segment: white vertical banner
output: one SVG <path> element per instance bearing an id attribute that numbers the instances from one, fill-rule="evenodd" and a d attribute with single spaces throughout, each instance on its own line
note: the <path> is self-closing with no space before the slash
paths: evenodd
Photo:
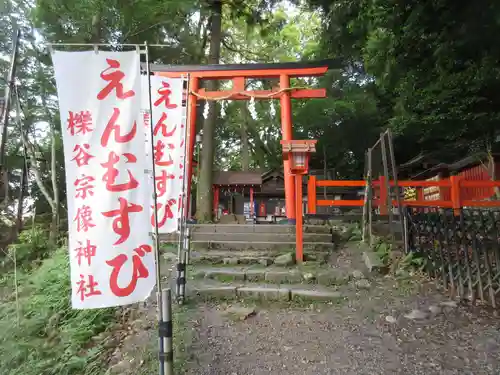
<path id="1" fill-rule="evenodd" d="M 151 76 L 151 85 L 152 119 L 151 124 L 153 131 L 153 158 L 155 165 L 155 179 L 157 196 L 158 230 L 161 235 L 178 231 L 182 205 L 182 194 L 184 178 L 185 160 L 185 143 L 186 127 L 185 114 L 186 108 L 182 106 L 183 84 L 184 80 L 180 78 L 170 78 L 158 76 Z M 152 215 L 150 224 L 154 225 L 154 219 Z"/>
<path id="2" fill-rule="evenodd" d="M 151 199 L 152 193 L 145 171 L 148 167 L 147 158 L 144 151 L 146 134 L 142 131 L 140 57 L 139 52 L 67 52 L 55 51 L 52 56 L 59 100 L 64 148 L 68 209 L 69 249 L 73 308 L 82 309 L 125 305 L 144 300 L 150 295 L 156 280 L 153 242 L 150 233 Z"/>

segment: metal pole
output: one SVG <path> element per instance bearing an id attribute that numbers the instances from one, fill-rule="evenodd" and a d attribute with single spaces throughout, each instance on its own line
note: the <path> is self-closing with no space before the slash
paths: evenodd
<path id="1" fill-rule="evenodd" d="M 159 371 L 160 375 L 165 375 L 165 363 L 161 357 L 164 353 L 164 341 L 161 336 L 161 329 L 163 321 L 163 308 L 161 288 L 161 271 L 159 246 L 158 223 L 157 197 L 156 184 L 154 178 L 155 174 L 154 151 L 154 142 L 153 117 L 151 91 L 151 83 L 149 57 L 149 51 L 147 42 L 144 42 L 145 51 L 146 69 L 148 84 L 148 97 L 150 120 L 150 135 L 152 168 L 153 190 L 153 197 L 154 225 L 153 240 L 156 264 L 156 278 L 157 300 L 157 305 L 160 331 L 159 344 L 159 354 L 160 358 Z"/>
<path id="2" fill-rule="evenodd" d="M 165 375 L 174 375 L 173 364 L 173 333 L 172 310 L 172 306 L 171 289 L 164 289 L 161 293 L 162 297 L 161 298 L 163 304 L 162 309 L 163 312 L 162 317 L 162 321 L 160 327 L 160 336 L 163 343 L 164 352 L 160 353 L 160 360 L 163 364 L 165 371 Z"/>
<path id="3" fill-rule="evenodd" d="M 394 234 L 392 225 L 393 219 L 393 211 L 391 191 L 391 186 L 389 176 L 388 166 L 387 153 L 385 138 L 385 133 L 381 133 L 380 138 L 381 145 L 382 151 L 382 158 L 385 178 L 387 186 L 387 191 L 388 199 L 387 199 L 389 218 L 389 226 L 390 234 L 393 241 L 394 239 Z"/>
<path id="4" fill-rule="evenodd" d="M 183 164 L 184 166 L 182 188 L 181 209 L 179 221 L 178 251 L 177 262 L 176 292 L 175 293 L 178 303 L 182 304 L 183 302 L 185 290 L 185 268 L 184 239 L 187 222 L 185 212 L 188 203 L 187 200 L 188 194 L 186 194 L 186 179 L 190 170 L 190 166 L 186 163 L 189 159 L 187 154 L 188 146 L 191 142 L 190 135 L 189 112 L 189 106 L 187 101 L 189 97 L 187 94 L 186 103 L 186 110 L 183 114 L 183 119 L 186 122 L 184 140 L 184 157 Z M 189 74 L 185 81 L 187 82 L 186 89 L 188 94 L 190 89 L 189 84 Z"/>
<path id="5" fill-rule="evenodd" d="M 5 90 L 4 106 L 3 110 L 1 114 L 0 125 L 0 178 L 3 173 L 5 160 L 5 151 L 7 136 L 7 132 L 10 108 L 11 98 L 11 92 L 13 89 L 16 70 L 18 52 L 19 48 L 20 30 L 17 30 L 14 37 L 13 44 L 13 49 L 10 68 L 7 83 Z"/>
<path id="6" fill-rule="evenodd" d="M 401 204 L 400 193 L 398 182 L 397 170 L 394 152 L 393 143 L 392 133 L 390 129 L 387 129 L 387 133 L 389 149 L 389 154 L 391 162 L 394 182 L 394 186 L 396 193 L 396 200 L 398 208 L 398 213 L 400 220 L 401 230 L 404 231 L 404 223 L 403 212 Z"/>
<path id="7" fill-rule="evenodd" d="M 369 195 L 368 206 L 368 227 L 369 245 L 372 246 L 373 244 L 373 233 L 372 229 L 373 217 L 373 192 L 372 181 L 373 173 L 372 152 L 373 148 L 369 148 L 368 151 L 368 175 L 370 176 L 369 183 L 369 192 L 368 190 Z"/>

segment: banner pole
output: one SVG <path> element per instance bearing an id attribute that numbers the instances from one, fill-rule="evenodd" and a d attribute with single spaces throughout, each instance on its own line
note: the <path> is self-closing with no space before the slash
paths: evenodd
<path id="1" fill-rule="evenodd" d="M 188 159 L 187 154 L 188 147 L 190 140 L 190 135 L 189 112 L 188 100 L 189 98 L 189 73 L 186 79 L 183 75 L 183 91 L 184 89 L 184 82 L 187 82 L 186 87 L 186 109 L 184 112 L 183 119 L 185 123 L 184 142 L 184 152 L 183 167 L 184 165 L 182 188 L 182 198 L 179 222 L 178 254 L 177 274 L 176 291 L 176 297 L 179 304 L 183 304 L 185 297 L 186 271 L 186 249 L 185 242 L 187 222 L 184 213 L 187 206 L 186 181 L 187 174 L 189 170 L 189 166 L 185 164 Z"/>
<path id="2" fill-rule="evenodd" d="M 151 91 L 151 84 L 148 43 L 144 41 L 146 66 L 146 70 L 148 85 L 148 102 L 149 108 L 151 151 L 152 171 L 153 193 L 154 226 L 153 239 L 156 264 L 156 283 L 157 303 L 159 326 L 159 375 L 165 375 L 165 354 L 164 339 L 163 335 L 165 334 L 163 327 L 165 323 L 163 320 L 163 304 L 161 290 L 161 270 L 159 245 L 158 222 L 157 196 L 155 176 L 154 145 L 153 117 Z"/>

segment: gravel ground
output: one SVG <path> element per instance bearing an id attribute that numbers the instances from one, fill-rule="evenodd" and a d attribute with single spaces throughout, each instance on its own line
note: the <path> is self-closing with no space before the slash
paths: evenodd
<path id="1" fill-rule="evenodd" d="M 200 305 L 195 323 L 195 338 L 191 349 L 192 355 L 186 374 L 213 375 L 308 374 L 312 375 L 329 374 L 426 374 L 500 374 L 500 324 L 486 312 L 462 306 L 454 307 L 439 307 L 443 311 L 430 314 L 428 307 L 436 308 L 446 299 L 431 288 L 411 291 L 400 287 L 394 289 L 391 281 L 384 279 L 367 292 L 354 292 L 338 305 L 323 305 L 304 307 L 270 308 L 256 307 L 257 314 L 243 321 L 236 321 L 226 316 L 226 305 Z M 410 320 L 403 316 L 416 308 L 430 316 L 420 320 Z"/>

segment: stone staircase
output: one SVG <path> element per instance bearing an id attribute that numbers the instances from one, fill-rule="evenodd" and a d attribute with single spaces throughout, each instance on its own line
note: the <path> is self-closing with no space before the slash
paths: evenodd
<path id="1" fill-rule="evenodd" d="M 295 263 L 295 227 L 290 225 L 203 224 L 190 226 L 192 235 L 190 260 L 187 271 L 187 296 L 198 296 L 204 299 L 256 299 L 270 301 L 301 301 L 305 300 L 332 301 L 342 298 L 339 288 L 357 277 L 349 271 L 332 266 L 329 261 L 336 251 L 348 240 L 351 235 L 345 226 L 335 227 L 320 225 L 304 225 L 304 262 L 300 265 Z M 166 241 L 175 241 L 175 236 L 162 237 Z"/>

